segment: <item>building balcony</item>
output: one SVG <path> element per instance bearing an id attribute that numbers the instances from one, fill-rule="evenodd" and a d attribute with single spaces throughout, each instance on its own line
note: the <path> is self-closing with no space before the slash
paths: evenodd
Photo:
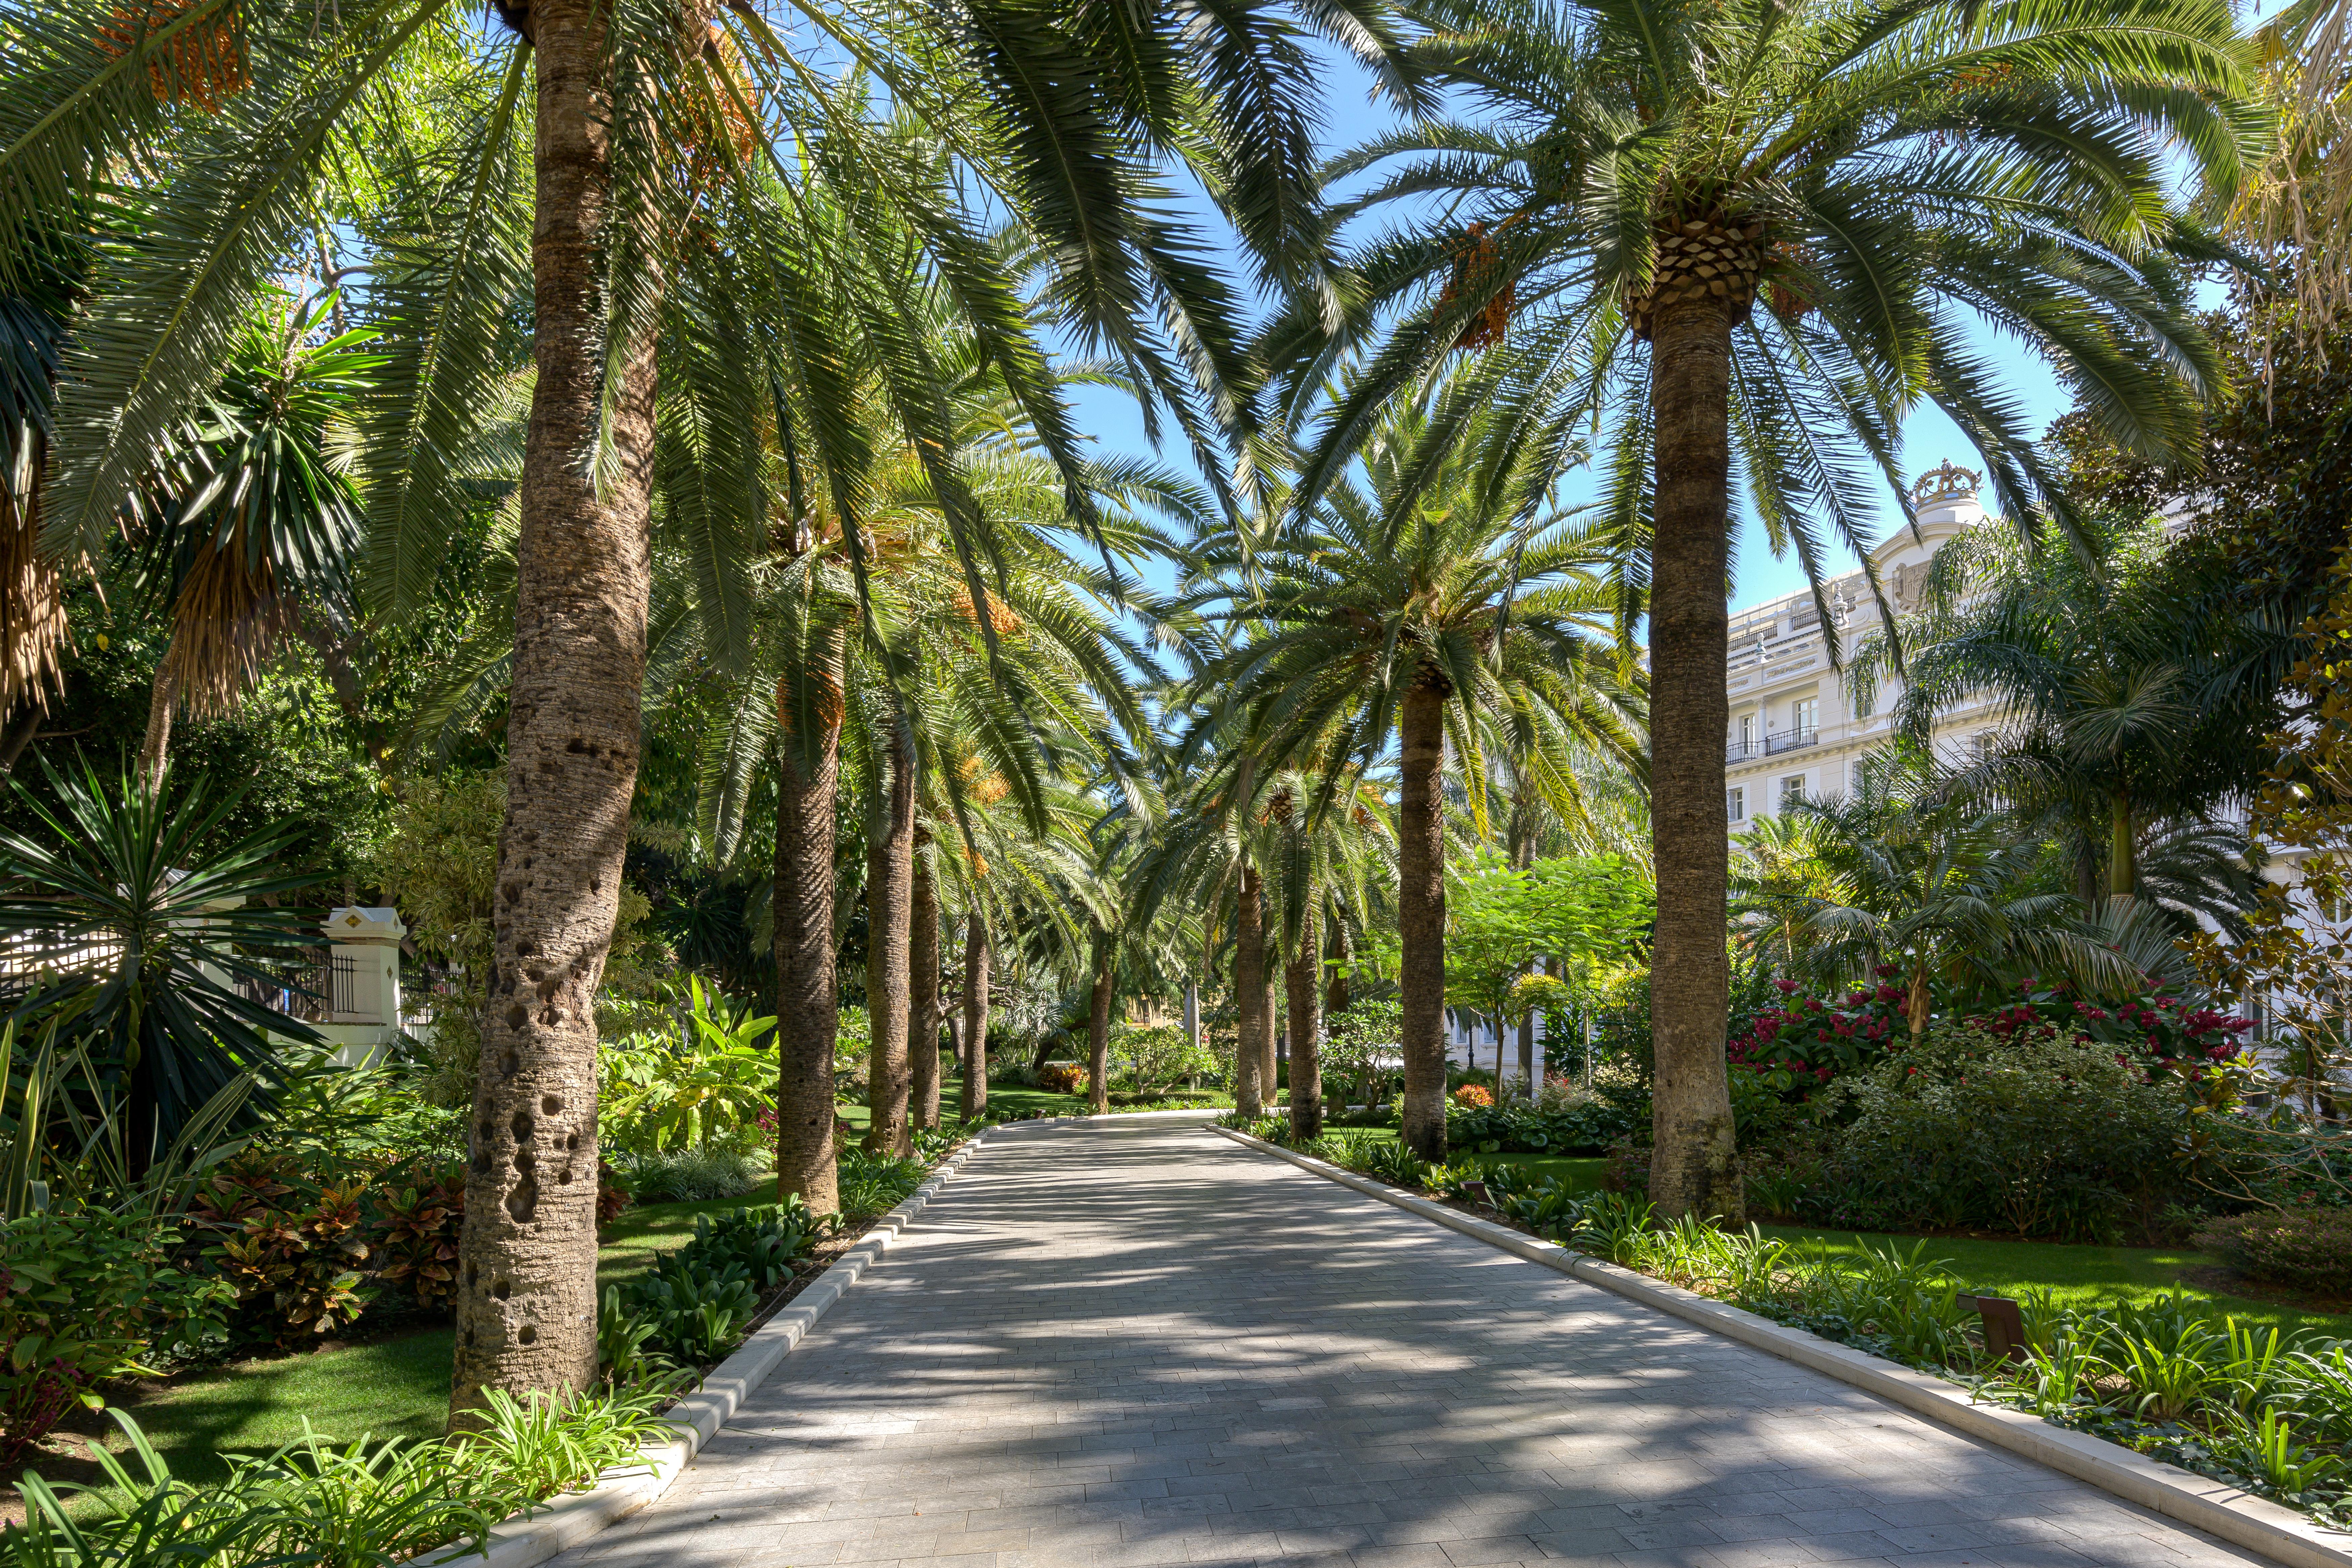
<path id="1" fill-rule="evenodd" d="M 1767 735 L 1764 742 L 1764 755 L 1773 755 L 1815 745 L 1818 741 L 1818 727 L 1809 725 Z"/>

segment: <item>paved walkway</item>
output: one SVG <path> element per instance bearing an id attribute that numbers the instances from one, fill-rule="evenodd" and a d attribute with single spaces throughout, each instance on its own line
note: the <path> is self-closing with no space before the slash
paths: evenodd
<path id="1" fill-rule="evenodd" d="M 656 1505 L 562 1558 L 563 1568 L 1139 1568 L 1177 1563 L 1329 1568 L 1482 1568 L 1493 1564 L 1784 1568 L 1824 1563 L 2151 1568 L 2262 1562 L 2073 1480 L 1927 1423 L 1841 1384 L 1636 1306 L 1181 1122 L 1024 1126 L 995 1135 Z"/>

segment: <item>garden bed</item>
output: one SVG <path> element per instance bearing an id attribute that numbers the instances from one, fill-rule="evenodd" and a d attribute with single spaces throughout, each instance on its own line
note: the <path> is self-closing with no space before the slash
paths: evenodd
<path id="1" fill-rule="evenodd" d="M 442 1435 L 448 1405 L 453 1332 L 445 1321 L 419 1321 L 412 1316 L 385 1320 L 383 1332 L 371 1334 L 364 1316 L 357 1331 L 310 1350 L 247 1358 L 165 1379 L 132 1381 L 109 1389 L 110 1404 L 131 1414 L 178 1478 L 201 1485 L 219 1481 L 229 1474 L 226 1453 L 265 1453 L 302 1438 L 305 1427 L 347 1441 L 365 1434 L 376 1440 L 424 1441 Z M 597 1289 L 625 1284 L 651 1271 L 657 1255 L 691 1240 L 698 1215 L 722 1214 L 772 1199 L 771 1181 L 766 1178 L 737 1197 L 633 1206 L 602 1229 Z M 26 1464 L 55 1484 L 96 1485 L 106 1478 L 88 1449 L 96 1442 L 118 1456 L 128 1450 L 121 1428 L 102 1412 L 78 1413 L 27 1457 Z M 764 1323 L 872 1230 L 879 1213 L 845 1220 L 797 1260 L 793 1277 L 763 1297 L 746 1333 Z M 0 1481 L 0 1524 L 21 1521 L 26 1503 L 12 1477 Z"/>

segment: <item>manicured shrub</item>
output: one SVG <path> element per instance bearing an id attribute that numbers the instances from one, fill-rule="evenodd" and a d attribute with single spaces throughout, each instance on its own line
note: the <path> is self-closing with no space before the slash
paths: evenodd
<path id="1" fill-rule="evenodd" d="M 1479 1105 L 1468 1097 L 1486 1095 L 1483 1088 L 1468 1086 L 1457 1090 L 1448 1105 L 1447 1133 L 1449 1148 L 1466 1152 L 1598 1153 L 1634 1131 L 1631 1121 L 1615 1103 L 1580 1091 L 1546 1096 L 1549 1108 L 1516 1100 L 1500 1105 Z"/>
<path id="2" fill-rule="evenodd" d="M 1773 1167 L 1759 1167 L 1760 1187 L 1793 1203 L 1793 1214 L 1808 1222 L 1865 1228 L 1979 1227 L 2068 1239 L 2101 1239 L 2150 1226 L 2184 1178 L 2174 1153 L 2189 1111 L 2187 1099 L 2128 1056 L 2045 1025 L 1998 1035 L 1981 1022 L 1934 1027 L 1918 1047 L 1893 1051 L 1873 1069 L 1844 1080 L 1821 1105 L 1828 1120 L 1813 1137 L 1792 1140 Z"/>
<path id="3" fill-rule="evenodd" d="M 2195 1235 L 2196 1246 L 2221 1254 L 2250 1277 L 2338 1297 L 2352 1296 L 2352 1209 L 2325 1207 L 2295 1210 L 2262 1210 L 2208 1222 Z"/>

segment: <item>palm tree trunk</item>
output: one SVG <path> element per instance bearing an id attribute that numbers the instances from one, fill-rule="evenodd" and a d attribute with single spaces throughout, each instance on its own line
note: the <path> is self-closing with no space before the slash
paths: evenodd
<path id="1" fill-rule="evenodd" d="M 1443 861 L 1443 805 L 1438 779 L 1443 760 L 1445 692 L 1423 681 L 1406 689 L 1400 707 L 1399 921 L 1401 946 L 1401 1045 L 1405 1070 L 1401 1139 L 1422 1159 L 1435 1162 L 1445 1158 L 1444 1089 L 1446 1050 L 1444 991 L 1445 906 Z"/>
<path id="2" fill-rule="evenodd" d="M 1244 863 L 1238 889 L 1234 980 L 1237 1014 L 1237 1040 L 1234 1090 L 1237 1114 L 1253 1118 L 1263 1115 L 1272 1080 L 1264 1064 L 1269 1041 L 1262 900 L 1256 868 Z"/>
<path id="3" fill-rule="evenodd" d="M 2134 831 L 2132 803 L 2127 795 L 2119 792 L 2111 797 L 2111 834 L 2109 890 L 2112 897 L 2136 896 L 2137 879 L 2136 836 Z"/>
<path id="4" fill-rule="evenodd" d="M 138 780 L 150 793 L 159 791 L 168 765 L 168 746 L 176 710 L 178 679 L 177 670 L 168 650 L 156 668 L 152 687 L 149 714 L 138 759 Z"/>
<path id="5" fill-rule="evenodd" d="M 648 527 L 656 384 L 654 344 L 649 332 L 612 353 L 605 276 L 611 130 L 601 8 L 592 0 L 535 0 L 536 210 L 532 239 L 535 382 L 522 469 L 506 811 L 499 839 L 493 955 L 469 1143 L 450 1413 L 452 1427 L 475 1424 L 486 1393 L 587 1389 L 596 1376 L 597 1034 L 593 1005 L 617 914 L 629 811 L 638 763 L 649 576 Z"/>
<path id="6" fill-rule="evenodd" d="M 1289 1033 L 1289 1099 L 1293 1138 L 1304 1140 L 1319 1136 L 1322 1126 L 1323 1098 L 1319 1065 L 1322 939 L 1318 913 L 1310 891 L 1297 940 L 1286 967 Z"/>
<path id="7" fill-rule="evenodd" d="M 987 1039 L 991 952 L 983 919 L 976 906 L 968 916 L 962 1001 L 964 1028 L 963 1062 L 960 1109 L 963 1121 L 974 1120 L 985 1110 L 987 1099 Z"/>
<path id="8" fill-rule="evenodd" d="M 1531 1103 L 1536 1098 L 1537 1085 L 1535 1039 L 1535 1019 L 1532 1013 L 1521 1019 L 1518 1026 L 1517 1055 L 1522 1072 L 1522 1093 Z"/>
<path id="9" fill-rule="evenodd" d="M 1097 1115 L 1108 1114 L 1108 1047 L 1114 982 L 1113 948 L 1108 938 L 1097 938 L 1094 959 L 1095 973 L 1090 1001 L 1088 1045 L 1088 1094 L 1091 1112 Z"/>
<path id="10" fill-rule="evenodd" d="M 868 1152 L 904 1155 L 910 1150 L 907 1123 L 908 1091 L 909 938 L 912 871 L 912 751 L 903 734 L 895 739 L 888 756 L 887 786 L 877 805 L 876 831 L 869 831 L 867 892 L 867 992 L 871 1033 L 869 1094 L 870 1121 L 864 1146 Z"/>
<path id="11" fill-rule="evenodd" d="M 1657 893 L 1653 998 L 1655 1078 L 1651 1197 L 1662 1216 L 1718 1216 L 1734 1226 L 1743 1222 L 1742 1193 L 1727 1084 L 1727 837 L 1723 813 L 1727 698 L 1729 450 L 1727 431 L 1730 317 L 1721 299 L 1696 295 L 1659 308 L 1654 325 L 1652 390 L 1655 472 L 1651 613 L 1652 808 Z"/>
<path id="12" fill-rule="evenodd" d="M 838 1003 L 835 924 L 836 804 L 845 656 L 845 629 L 836 626 L 819 634 L 801 679 L 816 688 L 814 702 L 788 707 L 780 683 L 780 709 L 811 712 L 818 732 L 803 737 L 785 735 L 778 772 L 777 840 L 772 902 L 779 1047 L 777 1193 L 779 1202 L 797 1193 L 816 1214 L 839 1209 L 835 1124 Z"/>
<path id="13" fill-rule="evenodd" d="M 1327 952 L 1332 965 L 1323 1004 L 1327 1015 L 1346 1010 L 1350 1005 L 1350 988 L 1348 973 L 1352 962 L 1351 940 L 1345 918 L 1335 918 L 1331 922 Z"/>
<path id="14" fill-rule="evenodd" d="M 940 1121 L 940 1074 L 939 1038 L 942 1020 L 940 910 L 931 870 L 929 833 L 918 830 L 912 866 L 909 949 L 909 1026 L 910 1114 L 915 1127 L 936 1129 Z"/>

